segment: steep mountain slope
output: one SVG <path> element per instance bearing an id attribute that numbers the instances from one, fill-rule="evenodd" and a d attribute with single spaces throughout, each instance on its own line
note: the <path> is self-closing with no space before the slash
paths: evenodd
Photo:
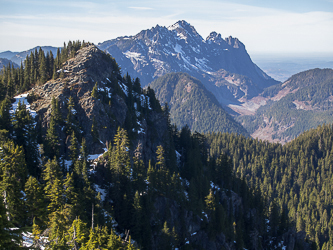
<path id="1" fill-rule="evenodd" d="M 310 129 L 326 123 L 333 123 L 333 103 L 333 69 L 313 69 L 294 75 L 285 82 L 267 89 L 258 97 L 249 101 L 253 103 L 254 109 L 258 109 L 254 115 L 249 115 L 237 118 L 249 132 L 255 137 L 272 141 L 288 142 L 303 132 Z M 235 110 L 241 108 L 238 106 L 233 106 Z"/>
<path id="2" fill-rule="evenodd" d="M 245 129 L 232 118 L 220 105 L 213 94 L 207 90 L 200 81 L 186 73 L 169 73 L 152 82 L 149 86 L 155 90 L 156 96 L 162 104 L 167 102 L 170 107 L 170 114 L 171 122 L 176 124 L 180 128 L 186 125 L 193 131 L 204 132 L 225 132 L 242 134 L 248 136 L 248 134 Z"/>
<path id="3" fill-rule="evenodd" d="M 220 34 L 213 32 L 204 40 L 196 31 L 195 28 L 185 21 L 179 21 L 168 28 L 159 26 L 154 27 L 148 30 L 144 30 L 134 36 L 121 37 L 98 44 L 99 48 L 110 53 L 115 58 L 122 68 L 123 72 L 129 72 L 129 74 L 136 77 L 140 77 L 143 87 L 158 77 L 171 72 L 186 72 L 200 80 L 205 86 L 209 90 L 214 94 L 219 102 L 223 104 L 238 103 L 238 100 L 243 100 L 258 94 L 265 88 L 279 83 L 268 76 L 253 63 L 244 46 L 237 38 L 230 37 L 223 39 Z"/>

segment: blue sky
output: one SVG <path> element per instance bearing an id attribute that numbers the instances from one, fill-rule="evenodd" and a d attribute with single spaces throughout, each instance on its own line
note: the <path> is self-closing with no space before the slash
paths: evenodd
<path id="1" fill-rule="evenodd" d="M 86 1 L 40 0 L 0 0 L 0 51 L 22 51 L 40 45 L 62 46 L 64 41 L 73 40 L 83 40 L 97 43 L 125 35 L 134 35 L 144 29 L 148 29 L 158 24 L 162 26 L 168 26 L 180 20 L 185 20 L 195 27 L 199 34 L 205 39 L 212 30 L 221 33 L 222 37 L 234 36 L 240 39 L 245 45 L 250 54 L 271 53 L 308 53 L 333 54 L 333 0 L 243 0 L 229 1 L 207 0 L 142 0 L 138 1 L 114 0 Z"/>

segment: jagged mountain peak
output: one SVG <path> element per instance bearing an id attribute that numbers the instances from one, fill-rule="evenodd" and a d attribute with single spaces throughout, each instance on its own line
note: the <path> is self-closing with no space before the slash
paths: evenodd
<path id="1" fill-rule="evenodd" d="M 246 50 L 245 49 L 245 45 L 241 42 L 240 41 L 238 38 L 235 38 L 231 36 L 229 36 L 229 37 L 225 39 L 228 44 L 234 48 L 238 49 L 239 48 Z"/>
<path id="2" fill-rule="evenodd" d="M 227 45 L 226 41 L 222 38 L 221 34 L 214 31 L 213 32 L 212 31 L 206 39 L 206 42 L 209 44 L 214 43 L 220 45 L 225 45 L 225 46 Z"/>
<path id="3" fill-rule="evenodd" d="M 189 24 L 189 23 L 184 20 L 180 20 L 178 21 L 174 24 L 169 26 L 168 29 L 171 30 L 175 30 L 179 28 L 184 28 L 182 29 L 191 28 L 195 28 Z"/>
<path id="4" fill-rule="evenodd" d="M 186 41 L 187 41 L 189 37 L 195 38 L 196 40 L 203 41 L 202 37 L 199 35 L 194 27 L 184 20 L 181 20 L 168 27 L 168 30 L 171 31 L 175 31 L 177 34 L 177 36 Z"/>
<path id="5" fill-rule="evenodd" d="M 166 28 L 158 25 L 150 29 L 144 30 L 135 36 L 124 39 L 114 39 L 98 44 L 99 48 L 108 52 L 114 57 L 120 65 L 124 73 L 128 72 L 133 77 L 140 77 L 142 86 L 146 86 L 151 82 L 157 78 L 167 73 L 176 72 L 186 72 L 202 81 L 206 88 L 214 93 L 221 104 L 239 103 L 241 97 L 246 99 L 258 94 L 266 87 L 279 83 L 269 77 L 253 63 L 244 46 L 238 39 L 230 36 L 224 39 L 218 32 L 212 32 L 205 41 L 197 32 L 193 26 L 184 20 L 181 20 Z M 223 69 L 229 73 L 222 76 L 219 72 Z M 254 90 L 251 86 L 257 86 Z M 244 79 L 250 79 L 246 82 Z M 233 75 L 237 75 L 236 79 Z"/>

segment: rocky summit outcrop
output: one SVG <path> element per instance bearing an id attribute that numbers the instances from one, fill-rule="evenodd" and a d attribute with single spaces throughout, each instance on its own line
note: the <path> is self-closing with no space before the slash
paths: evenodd
<path id="1" fill-rule="evenodd" d="M 129 72 L 131 76 L 139 77 L 143 85 L 147 85 L 157 78 L 167 73 L 176 72 L 186 72 L 200 80 L 205 86 L 209 90 L 214 94 L 219 102 L 224 105 L 241 102 L 258 94 L 265 88 L 279 83 L 264 73 L 258 66 L 253 63 L 244 46 L 237 38 L 229 37 L 223 39 L 221 35 L 215 32 L 211 32 L 207 38 L 203 39 L 197 32 L 193 26 L 183 20 L 176 23 L 168 27 L 157 26 L 147 30 L 144 30 L 134 36 L 120 37 L 98 44 L 99 48 L 106 51 L 116 58 L 124 72 Z"/>
<path id="2" fill-rule="evenodd" d="M 151 106 L 149 96 L 143 93 L 140 87 L 137 93 L 133 90 L 129 98 L 128 84 L 125 78 L 121 77 L 119 68 L 114 59 L 100 50 L 94 45 L 90 44 L 77 52 L 74 58 L 67 60 L 58 71 L 59 77 L 53 80 L 48 81 L 43 85 L 35 87 L 29 91 L 31 101 L 31 108 L 38 112 L 37 122 L 44 136 L 49 125 L 52 111 L 52 99 L 54 98 L 58 100 L 62 118 L 64 121 L 68 115 L 68 103 L 70 96 L 73 101 L 74 105 L 72 112 L 74 117 L 75 123 L 80 131 L 79 137 L 84 137 L 90 154 L 99 154 L 104 152 L 108 145 L 113 139 L 118 127 L 125 127 L 125 121 L 130 117 L 134 127 L 130 132 L 134 143 L 143 145 L 141 151 L 145 151 L 145 158 L 149 159 L 156 150 L 157 145 L 162 144 L 162 140 L 163 134 L 166 129 L 166 119 L 162 112 L 155 111 Z M 65 123 L 58 131 L 60 138 L 61 154 L 68 158 L 70 135 L 65 133 Z M 93 122 L 98 135 L 96 139 L 92 134 L 92 130 Z M 150 140 L 150 136 L 154 136 L 154 144 Z M 127 102 L 131 97 L 131 105 Z M 95 97 L 92 93 L 95 87 Z M 152 124 L 152 129 L 147 123 Z M 135 149 L 136 145 L 131 145 Z M 141 114 L 145 111 L 145 115 Z"/>

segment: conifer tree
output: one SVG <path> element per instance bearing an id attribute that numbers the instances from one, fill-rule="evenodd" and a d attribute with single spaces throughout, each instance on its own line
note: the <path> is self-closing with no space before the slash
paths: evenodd
<path id="1" fill-rule="evenodd" d="M 31 75 L 30 76 L 31 68 L 31 62 L 32 58 L 27 55 L 25 60 L 24 63 L 24 89 L 28 89 L 31 85 L 30 84 L 31 79 L 30 81 Z"/>
<path id="2" fill-rule="evenodd" d="M 56 69 L 60 69 L 61 65 L 61 59 L 60 48 L 57 48 L 57 51 L 54 66 L 55 64 Z"/>
<path id="3" fill-rule="evenodd" d="M 39 225 L 35 223 L 35 217 L 33 220 L 33 227 L 32 231 L 33 239 L 33 243 L 32 247 L 37 248 L 35 249 L 40 249 L 42 247 L 42 243 L 40 241 L 40 236 L 42 232 L 42 231 L 39 226 Z"/>
<path id="4" fill-rule="evenodd" d="M 98 99 L 98 91 L 97 82 L 96 82 L 92 90 L 91 95 L 93 97 L 97 99 Z"/>
<path id="5" fill-rule="evenodd" d="M 59 104 L 59 101 L 53 97 L 52 96 L 51 107 L 51 116 L 46 135 L 45 142 L 45 154 L 50 158 L 48 159 L 52 159 L 55 157 L 59 158 L 59 139 L 58 130 L 59 124 L 61 121 L 61 116 Z"/>
<path id="6" fill-rule="evenodd" d="M 133 205 L 134 210 L 133 217 L 132 222 L 133 220 L 133 235 L 136 240 L 137 238 L 138 243 L 142 244 L 143 220 L 143 209 L 142 205 L 141 198 L 138 191 L 135 192 L 135 193 Z"/>
<path id="7" fill-rule="evenodd" d="M 173 249 L 172 248 L 171 241 L 171 235 L 170 228 L 169 230 L 166 220 L 163 225 L 163 230 L 162 228 L 161 234 L 160 249 L 169 250 Z"/>
<path id="8" fill-rule="evenodd" d="M 32 117 L 26 107 L 24 103 L 19 102 L 16 111 L 15 111 L 12 124 L 13 128 L 13 135 L 14 141 L 17 145 L 22 146 L 24 150 L 27 167 L 30 174 L 36 176 L 40 174 L 38 167 L 38 157 L 39 151 L 38 153 L 37 135 L 35 131 L 35 124 Z"/>
<path id="9" fill-rule="evenodd" d="M 107 247 L 108 249 L 113 250 L 117 250 L 122 248 L 123 246 L 122 242 L 121 237 L 116 235 L 114 231 L 111 228 L 111 231 L 108 242 Z"/>
<path id="10" fill-rule="evenodd" d="M 70 150 L 70 159 L 72 163 L 72 167 L 73 165 L 74 167 L 75 161 L 77 161 L 79 155 L 79 151 L 77 139 L 73 130 L 71 137 L 71 141 L 70 139 L 71 144 L 69 148 Z"/>
<path id="11" fill-rule="evenodd" d="M 68 112 L 66 120 L 66 133 L 67 135 L 71 135 L 74 132 L 76 132 L 76 124 L 74 117 L 75 114 L 74 103 L 73 99 L 70 95 L 67 105 Z"/>
<path id="12" fill-rule="evenodd" d="M 57 71 L 56 64 L 54 64 L 53 68 L 53 72 L 52 79 L 54 80 L 58 78 L 59 76 L 58 72 Z"/>
<path id="13" fill-rule="evenodd" d="M 156 170 L 151 163 L 151 161 L 149 161 L 149 163 L 147 173 L 147 177 L 148 187 L 149 195 L 152 196 L 155 192 L 155 190 L 157 186 L 157 181 Z"/>
<path id="14" fill-rule="evenodd" d="M 16 146 L 13 144 L 15 143 L 11 141 L 0 143 L 0 192 L 4 200 L 5 205 L 9 213 L 9 218 L 11 222 L 15 225 L 21 225 L 25 218 L 25 212 L 22 192 L 27 173 L 26 165 L 24 157 L 24 153 L 22 147 Z"/>
<path id="15" fill-rule="evenodd" d="M 62 175 L 59 164 L 58 163 L 55 158 L 52 161 L 50 160 L 46 163 L 45 168 L 43 171 L 43 175 L 42 176 L 45 183 L 45 185 L 44 189 L 45 193 L 48 203 L 47 210 L 48 208 L 48 213 L 51 214 L 60 209 L 61 207 L 64 203 L 64 195 L 62 179 Z"/>
<path id="16" fill-rule="evenodd" d="M 34 176 L 30 176 L 25 184 L 25 188 L 24 190 L 26 195 L 25 204 L 26 207 L 28 212 L 28 224 L 30 224 L 30 226 L 33 222 L 34 224 L 38 223 L 38 225 L 43 225 L 45 220 L 46 210 L 45 212 L 44 193 L 41 185 Z M 37 217 L 37 222 L 36 220 Z"/>
<path id="17" fill-rule="evenodd" d="M 52 97 L 51 104 L 51 116 L 53 116 L 57 124 L 60 124 L 62 120 L 62 118 L 60 108 L 59 100 L 54 97 Z"/>
<path id="18" fill-rule="evenodd" d="M 74 186 L 74 184 L 73 173 L 69 174 L 68 172 L 65 180 L 64 183 L 64 195 L 65 201 L 64 212 L 66 212 L 67 219 L 68 218 L 72 219 L 79 214 L 80 207 L 79 206 L 79 196 Z"/>
<path id="19" fill-rule="evenodd" d="M 59 139 L 56 127 L 56 122 L 54 117 L 52 116 L 51 115 L 50 121 L 45 140 L 45 154 L 51 159 L 55 157 L 59 158 Z"/>
<path id="20" fill-rule="evenodd" d="M 97 249 L 99 247 L 98 244 L 98 236 L 94 229 L 91 228 L 90 231 L 89 235 L 89 239 L 85 245 L 83 249 L 87 249 L 85 250 L 92 249 Z"/>
<path id="21" fill-rule="evenodd" d="M 47 73 L 48 75 L 47 68 L 47 64 L 46 60 L 45 55 L 42 49 L 40 47 L 39 56 L 39 60 L 38 58 L 39 66 L 39 70 L 38 68 L 39 74 L 39 83 L 40 85 L 45 83 L 48 78 Z"/>
<path id="22" fill-rule="evenodd" d="M 146 182 L 145 184 L 146 171 L 143 160 L 139 158 L 135 157 L 133 159 L 132 184 L 134 190 L 138 190 L 140 192 L 144 192 L 142 191 L 146 190 Z"/>
<path id="23" fill-rule="evenodd" d="M 157 147 L 157 151 L 156 152 L 157 156 L 157 160 L 156 165 L 158 168 L 165 168 L 166 166 L 164 155 L 164 150 L 162 146 L 161 145 Z"/>
<path id="24" fill-rule="evenodd" d="M 0 199 L 0 248 L 3 249 L 19 249 L 19 246 L 22 239 L 21 240 L 21 235 L 14 230 L 8 230 L 14 226 L 8 218 L 8 216 L 7 211 L 3 202 L 3 199 Z"/>
<path id="25" fill-rule="evenodd" d="M 12 131 L 12 127 L 10 115 L 11 103 L 6 97 L 1 103 L 0 108 L 0 130 L 5 130 L 9 132 L 10 134 Z"/>
<path id="26" fill-rule="evenodd" d="M 68 234 L 66 237 L 66 242 L 70 244 L 69 245 L 70 249 L 81 249 L 87 241 L 88 234 L 87 230 L 87 226 L 80 218 L 76 218 L 73 222 L 68 232 Z"/>
<path id="27" fill-rule="evenodd" d="M 94 143 L 95 142 L 99 142 L 99 135 L 97 125 L 97 123 L 94 117 L 93 117 L 91 129 L 91 134 L 93 138 Z"/>
<path id="28" fill-rule="evenodd" d="M 47 249 L 62 249 L 66 250 L 70 247 L 67 245 L 66 238 L 67 231 L 66 226 L 66 220 L 63 213 L 61 209 L 57 210 L 57 211 L 53 212 L 51 217 L 50 218 L 49 226 L 50 230 L 48 236 L 48 240 L 49 242 L 46 248 Z"/>

